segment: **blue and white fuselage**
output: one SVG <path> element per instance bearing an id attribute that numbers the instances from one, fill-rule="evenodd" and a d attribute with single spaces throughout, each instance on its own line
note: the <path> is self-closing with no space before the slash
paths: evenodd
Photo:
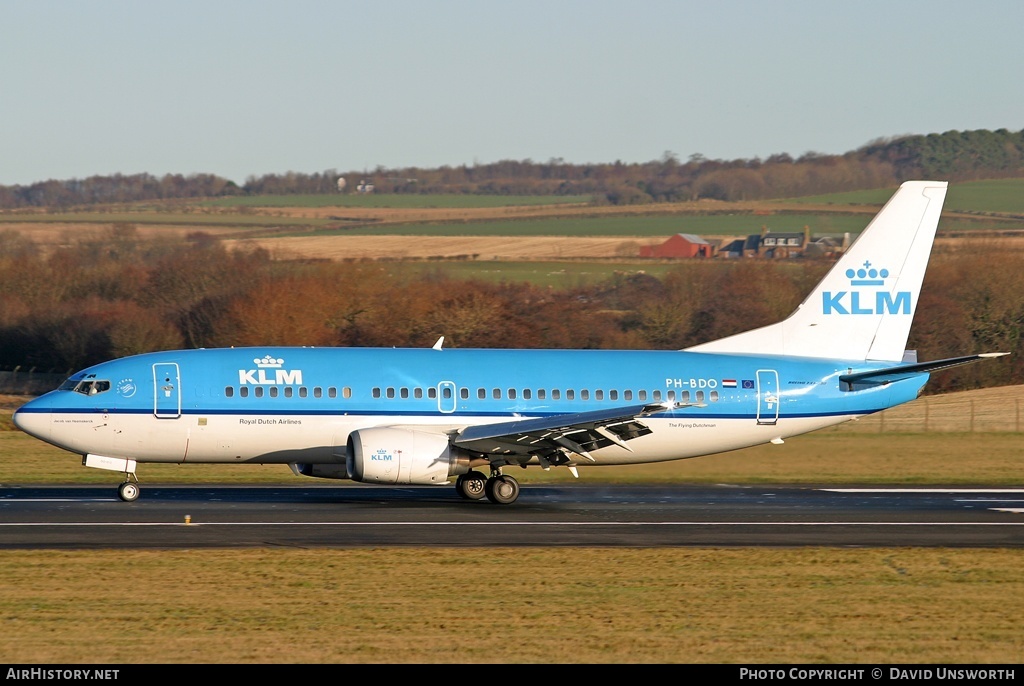
<path id="1" fill-rule="evenodd" d="M 65 385 L 18 410 L 18 424 L 28 432 L 69 451 L 160 462 L 344 463 L 349 433 L 369 427 L 411 425 L 447 433 L 470 426 L 609 410 L 636 405 L 677 404 L 643 419 L 652 431 L 629 442 L 630 452 L 615 444 L 589 452 L 595 464 L 624 464 L 679 459 L 750 446 L 819 429 L 914 399 L 928 378 L 926 374 L 853 392 L 841 390 L 840 374 L 864 370 L 863 363 L 664 351 L 608 351 L 411 349 L 243 348 L 151 353 L 100 364 L 73 375 Z"/>

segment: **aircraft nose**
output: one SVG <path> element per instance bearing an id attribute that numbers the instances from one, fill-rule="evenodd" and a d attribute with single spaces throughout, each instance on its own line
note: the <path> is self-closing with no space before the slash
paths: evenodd
<path id="1" fill-rule="evenodd" d="M 15 426 L 27 434 L 42 440 L 48 440 L 52 425 L 50 408 L 33 407 L 31 402 L 14 412 L 12 419 Z"/>

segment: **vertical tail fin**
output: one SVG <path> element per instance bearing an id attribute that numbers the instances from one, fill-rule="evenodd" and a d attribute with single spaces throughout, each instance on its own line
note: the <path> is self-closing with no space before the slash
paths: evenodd
<path id="1" fill-rule="evenodd" d="M 787 355 L 817 358 L 893 361 L 902 360 L 947 188 L 947 182 L 909 181 L 903 184 L 796 311 L 782 322 L 692 347 L 688 351 Z"/>

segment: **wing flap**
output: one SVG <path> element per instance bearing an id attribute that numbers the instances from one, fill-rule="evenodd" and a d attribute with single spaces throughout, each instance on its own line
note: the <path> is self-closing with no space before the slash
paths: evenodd
<path id="1" fill-rule="evenodd" d="M 688 406 L 682 403 L 667 402 L 614 408 L 590 412 L 558 415 L 467 427 L 453 437 L 452 444 L 467 450 L 484 454 L 535 456 L 544 458 L 557 452 L 569 451 L 592 461 L 589 451 L 615 445 L 629 449 L 625 442 L 652 432 L 642 420 L 651 415 Z"/>

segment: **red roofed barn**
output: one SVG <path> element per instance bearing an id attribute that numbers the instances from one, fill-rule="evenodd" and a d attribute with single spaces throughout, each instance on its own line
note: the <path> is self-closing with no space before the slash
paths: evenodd
<path id="1" fill-rule="evenodd" d="M 712 257 L 712 247 L 707 241 L 693 234 L 684 234 L 680 233 L 673 236 L 660 245 L 640 246 L 640 257 L 671 258 Z"/>

